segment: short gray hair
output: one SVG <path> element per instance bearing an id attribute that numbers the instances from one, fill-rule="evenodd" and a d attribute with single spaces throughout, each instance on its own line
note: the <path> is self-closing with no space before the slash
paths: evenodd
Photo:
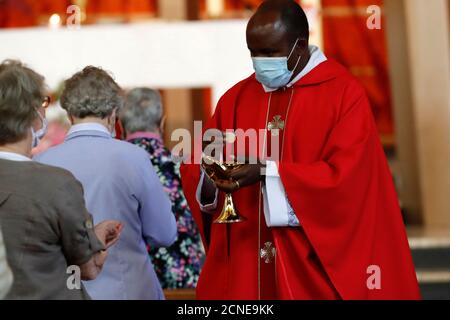
<path id="1" fill-rule="evenodd" d="M 34 71 L 23 64 L 19 61 L 11 60 L 6 60 L 0 64 L 0 145 L 15 143 L 25 138 L 38 115 L 38 110 L 42 105 L 45 89 L 44 77 Z"/>
<path id="2" fill-rule="evenodd" d="M 136 88 L 129 92 L 126 97 L 124 110 L 120 114 L 123 125 L 127 133 L 133 133 L 143 131 L 143 132 L 156 131 L 160 126 L 163 115 L 163 108 L 161 96 L 158 91 L 148 88 Z"/>
<path id="3" fill-rule="evenodd" d="M 120 87 L 109 73 L 97 67 L 89 66 L 77 73 L 69 79 L 65 81 L 64 88 L 61 98 L 61 107 L 67 111 L 69 115 L 82 119 L 88 117 L 95 117 L 103 119 L 111 115 L 115 109 L 120 110 L 123 105 L 123 100 L 122 91 Z"/>

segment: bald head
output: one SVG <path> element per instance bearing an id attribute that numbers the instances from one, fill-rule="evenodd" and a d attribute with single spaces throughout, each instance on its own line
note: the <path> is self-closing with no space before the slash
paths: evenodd
<path id="1" fill-rule="evenodd" d="M 260 6 L 249 22 L 248 28 L 248 32 L 253 33 L 283 33 L 289 42 L 298 39 L 309 41 L 309 24 L 305 13 L 298 3 L 293 0 L 265 0 Z"/>
<path id="2" fill-rule="evenodd" d="M 305 13 L 298 3 L 293 0 L 265 0 L 250 20 L 247 27 L 247 44 L 253 58 L 265 57 L 289 57 L 288 62 L 288 69 L 294 72 L 293 78 L 304 68 L 309 60 L 310 55 L 309 50 L 309 27 L 307 18 Z"/>

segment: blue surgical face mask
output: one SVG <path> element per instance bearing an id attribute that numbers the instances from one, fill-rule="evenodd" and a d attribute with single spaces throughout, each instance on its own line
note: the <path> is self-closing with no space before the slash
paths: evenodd
<path id="1" fill-rule="evenodd" d="M 295 70 L 300 62 L 301 56 L 299 57 L 297 62 L 293 70 L 289 70 L 288 66 L 288 62 L 292 55 L 295 49 L 299 39 L 297 39 L 288 57 L 252 57 L 253 64 L 256 74 L 256 78 L 259 82 L 267 87 L 272 89 L 276 89 L 281 88 L 287 85 L 292 77 Z"/>
<path id="2" fill-rule="evenodd" d="M 35 132 L 34 128 L 31 128 L 32 132 L 32 148 L 36 148 L 47 133 L 48 131 L 48 123 L 47 119 L 43 117 L 40 113 L 41 112 L 37 112 L 40 119 L 41 119 L 42 123 L 42 128 L 36 131 Z"/>

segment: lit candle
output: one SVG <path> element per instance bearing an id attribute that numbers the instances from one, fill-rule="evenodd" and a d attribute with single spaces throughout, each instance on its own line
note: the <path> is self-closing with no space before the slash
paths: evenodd
<path id="1" fill-rule="evenodd" d="M 225 5 L 224 0 L 207 0 L 206 7 L 207 5 L 207 12 L 210 17 L 217 18 L 223 15 L 225 9 Z"/>
<path id="2" fill-rule="evenodd" d="M 57 14 L 53 14 L 49 19 L 49 24 L 48 24 L 51 29 L 59 29 L 61 26 L 61 17 Z"/>

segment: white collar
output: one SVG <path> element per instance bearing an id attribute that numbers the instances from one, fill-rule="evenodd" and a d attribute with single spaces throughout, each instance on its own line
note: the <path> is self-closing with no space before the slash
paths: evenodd
<path id="1" fill-rule="evenodd" d="M 72 126 L 67 134 L 68 135 L 83 131 L 99 131 L 110 135 L 111 133 L 104 125 L 97 123 L 83 123 L 81 124 L 77 124 Z"/>
<path id="2" fill-rule="evenodd" d="M 324 62 L 328 60 L 327 59 L 323 52 L 316 46 L 309 46 L 310 55 L 311 55 L 309 60 L 307 64 L 303 70 L 297 76 L 297 77 L 292 80 L 286 87 L 290 88 L 291 87 L 305 76 L 319 65 Z M 262 85 L 266 93 L 277 91 L 279 89 L 275 89 L 269 88 L 264 85 Z"/>
<path id="3" fill-rule="evenodd" d="M 21 162 L 25 162 L 32 161 L 31 159 L 23 155 L 17 153 L 7 152 L 0 151 L 0 159 L 12 161 Z"/>

